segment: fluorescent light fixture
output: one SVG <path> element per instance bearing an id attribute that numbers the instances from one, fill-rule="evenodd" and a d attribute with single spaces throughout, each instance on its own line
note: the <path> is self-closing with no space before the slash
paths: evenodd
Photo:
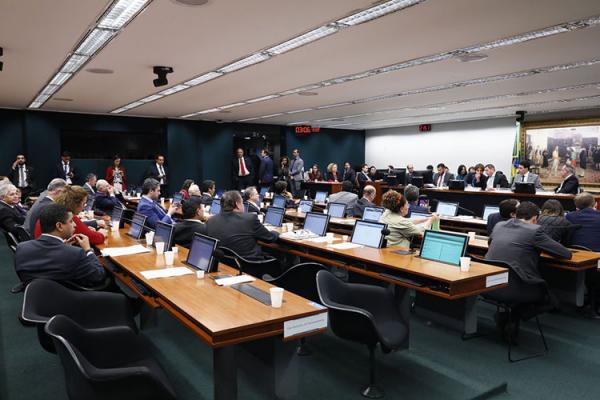
<path id="1" fill-rule="evenodd" d="M 237 107 L 247 104 L 244 102 L 237 102 L 239 103 L 234 103 L 218 107 L 219 110 L 225 110 L 231 108 Z"/>
<path id="2" fill-rule="evenodd" d="M 72 54 L 68 59 L 61 69 L 61 72 L 68 73 L 74 73 L 84 64 L 88 61 L 89 57 L 75 54 Z"/>
<path id="3" fill-rule="evenodd" d="M 159 95 L 166 96 L 171 95 L 178 92 L 186 89 L 190 87 L 190 86 L 184 84 L 180 84 L 164 90 L 158 93 Z"/>
<path id="4" fill-rule="evenodd" d="M 285 92 L 280 92 L 279 94 L 283 96 L 299 93 L 316 89 L 323 87 L 322 86 L 319 82 L 319 84 L 314 84 L 301 87 L 284 91 Z"/>
<path id="5" fill-rule="evenodd" d="M 378 18 L 396 11 L 401 10 L 422 2 L 425 0 L 391 0 L 354 14 L 336 21 L 338 23 L 347 26 L 353 26 Z"/>
<path id="6" fill-rule="evenodd" d="M 351 103 L 353 102 L 341 102 L 343 103 L 338 103 L 326 105 L 320 106 L 316 108 L 319 110 L 331 108 L 344 106 L 353 104 Z"/>
<path id="7" fill-rule="evenodd" d="M 304 108 L 306 109 L 302 109 L 290 111 L 286 112 L 286 114 L 294 114 L 304 112 L 311 111 L 315 110 L 312 108 Z"/>
<path id="8" fill-rule="evenodd" d="M 72 75 L 71 73 L 58 72 L 49 83 L 49 85 L 53 85 L 60 86 L 64 84 Z"/>
<path id="9" fill-rule="evenodd" d="M 139 101 L 143 103 L 148 103 L 159 99 L 163 97 L 162 95 L 158 94 L 154 94 L 141 99 Z"/>
<path id="10" fill-rule="evenodd" d="M 272 114 L 259 117 L 261 119 L 265 119 L 274 117 L 279 116 L 284 114 L 282 113 L 274 113 L 276 114 Z"/>
<path id="11" fill-rule="evenodd" d="M 212 109 L 202 110 L 204 111 L 199 111 L 195 113 L 197 115 L 206 114 L 220 111 L 220 109 L 218 108 L 210 108 Z"/>
<path id="12" fill-rule="evenodd" d="M 246 103 L 250 104 L 268 100 L 276 98 L 281 96 L 278 94 L 272 94 L 274 95 L 269 95 L 253 99 L 249 100 L 246 101 Z"/>
<path id="13" fill-rule="evenodd" d="M 100 20 L 98 24 L 99 28 L 115 30 L 119 30 L 124 26 L 140 12 L 147 4 L 150 0 L 117 0 L 109 10 Z"/>
<path id="14" fill-rule="evenodd" d="M 113 31 L 101 29 L 93 29 L 90 33 L 80 44 L 74 52 L 79 55 L 92 56 L 99 49 L 109 41 L 116 33 Z"/>
<path id="15" fill-rule="evenodd" d="M 332 25 L 325 25 L 301 35 L 275 46 L 265 50 L 265 52 L 274 55 L 278 55 L 302 46 L 330 35 L 337 32 L 340 29 L 336 26 Z"/>
<path id="16" fill-rule="evenodd" d="M 224 73 L 229 73 L 261 62 L 271 57 L 270 55 L 260 52 L 262 53 L 256 53 L 240 60 L 225 66 L 217 70 L 217 72 Z"/>
<path id="17" fill-rule="evenodd" d="M 242 119 L 237 122 L 246 122 L 260 119 L 262 117 L 252 117 L 250 118 Z"/>
<path id="18" fill-rule="evenodd" d="M 209 72 L 207 73 L 202 75 L 188 81 L 184 82 L 185 85 L 191 86 L 195 86 L 211 80 L 221 76 L 224 73 L 214 72 Z"/>

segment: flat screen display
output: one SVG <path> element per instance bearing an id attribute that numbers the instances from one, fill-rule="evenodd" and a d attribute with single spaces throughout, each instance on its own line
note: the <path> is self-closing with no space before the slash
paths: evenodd
<path id="1" fill-rule="evenodd" d="M 358 244 L 370 247 L 379 248 L 381 247 L 383 241 L 383 237 L 382 230 L 385 229 L 386 225 L 381 223 L 365 221 L 357 221 L 354 227 L 351 240 L 352 243 Z"/>
<path id="2" fill-rule="evenodd" d="M 436 213 L 440 215 L 449 216 L 456 216 L 457 214 L 458 208 L 458 204 L 456 203 L 438 202 Z"/>
<path id="3" fill-rule="evenodd" d="M 361 218 L 365 221 L 378 222 L 382 215 L 384 211 L 385 210 L 381 207 L 365 207 L 363 214 L 363 218 Z"/>
<path id="4" fill-rule="evenodd" d="M 329 215 L 334 218 L 344 218 L 345 214 L 346 205 L 342 203 L 329 203 L 328 208 L 328 215 Z"/>
<path id="5" fill-rule="evenodd" d="M 426 230 L 421 247 L 420 257 L 427 259 L 455 265 L 460 265 L 460 257 L 463 257 L 465 253 L 469 236 L 445 232 Z"/>
<path id="6" fill-rule="evenodd" d="M 304 224 L 303 229 L 308 231 L 319 236 L 325 236 L 329 218 L 329 216 L 324 214 L 311 212 L 307 213 Z"/>
<path id="7" fill-rule="evenodd" d="M 269 207 L 267 210 L 264 220 L 265 224 L 277 227 L 281 227 L 283 219 L 284 215 L 284 209 L 275 207 Z"/>
<path id="8" fill-rule="evenodd" d="M 214 251 L 217 246 L 218 240 L 196 233 L 192 241 L 188 255 L 186 260 L 186 264 L 203 271 L 210 272 L 209 270 L 212 263 Z"/>

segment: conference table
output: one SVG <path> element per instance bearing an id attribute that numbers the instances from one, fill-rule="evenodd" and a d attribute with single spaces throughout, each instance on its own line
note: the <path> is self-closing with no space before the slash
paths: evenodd
<path id="1" fill-rule="evenodd" d="M 307 194 L 309 197 L 314 199 L 316 192 L 321 191 L 327 192 L 329 196 L 330 195 L 342 191 L 342 182 L 312 181 L 305 181 L 304 186 L 307 190 Z M 366 182 L 375 188 L 376 194 L 374 201 L 375 205 L 380 205 L 382 197 L 382 185 L 386 183 L 380 180 Z M 361 197 L 361 193 L 359 193 L 359 197 Z"/>
<path id="2" fill-rule="evenodd" d="M 106 257 L 102 258 L 103 264 L 118 280 L 132 290 L 152 309 L 163 309 L 194 333 L 213 350 L 213 367 L 214 399 L 237 399 L 237 373 L 241 349 L 254 353 L 261 361 L 261 368 L 251 367 L 260 382 L 269 382 L 274 395 L 279 398 L 288 398 L 297 392 L 298 366 L 296 352 L 297 339 L 325 332 L 327 308 L 286 291 L 282 308 L 275 308 L 264 304 L 230 287 L 218 286 L 212 276 L 225 274 L 236 275 L 239 271 L 219 263 L 219 272 L 209 274 L 203 279 L 198 279 L 195 273 L 186 275 L 153 279 L 146 279 L 141 272 L 167 269 L 163 256 L 151 248 L 149 252 L 137 254 Z M 127 235 L 127 229 L 109 233 L 106 243 L 97 247 L 101 249 L 132 246 L 141 244 Z M 184 261 L 187 255 L 188 249 L 179 247 L 173 267 L 185 267 Z M 257 278 L 252 285 L 267 292 L 273 286 Z"/>

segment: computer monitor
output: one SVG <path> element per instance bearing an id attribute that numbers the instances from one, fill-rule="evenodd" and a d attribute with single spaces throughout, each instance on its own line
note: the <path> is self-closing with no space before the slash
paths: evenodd
<path id="1" fill-rule="evenodd" d="M 313 207 L 313 201 L 309 200 L 301 200 L 298 207 L 298 211 L 305 213 L 311 212 Z"/>
<path id="2" fill-rule="evenodd" d="M 319 236 L 325 236 L 330 216 L 326 214 L 310 212 L 306 214 L 303 229 L 308 231 Z"/>
<path id="3" fill-rule="evenodd" d="M 216 215 L 220 213 L 221 209 L 220 199 L 216 198 L 215 197 L 212 201 L 209 211 L 209 214 L 212 215 Z"/>
<path id="4" fill-rule="evenodd" d="M 136 212 L 133 217 L 131 223 L 130 228 L 128 232 L 128 235 L 133 237 L 134 239 L 139 240 L 141 237 L 144 230 L 144 225 L 147 218 L 145 215 L 140 214 Z"/>
<path id="5" fill-rule="evenodd" d="M 155 230 L 155 233 L 153 242 L 153 246 L 155 246 L 157 242 L 161 242 L 165 243 L 165 249 L 171 249 L 172 245 L 172 239 L 173 235 L 174 225 L 161 222 L 157 222 Z"/>
<path id="6" fill-rule="evenodd" d="M 458 211 L 458 208 L 459 204 L 457 203 L 443 202 L 439 201 L 437 205 L 436 212 L 437 214 L 445 216 L 456 216 Z"/>
<path id="7" fill-rule="evenodd" d="M 419 176 L 423 177 L 423 183 L 426 184 L 430 183 L 429 184 L 433 183 L 433 172 L 429 170 L 418 170 L 413 172 L 414 177 L 415 176 Z"/>
<path id="8" fill-rule="evenodd" d="M 112 225 L 115 225 L 121 221 L 123 214 L 123 208 L 119 207 L 114 207 L 112 213 L 111 217 L 111 221 Z"/>
<path id="9" fill-rule="evenodd" d="M 195 233 L 186 259 L 184 263 L 196 269 L 204 271 L 208 273 L 213 272 L 217 270 L 218 264 L 213 256 L 218 244 L 218 240 L 198 233 Z"/>
<path id="10" fill-rule="evenodd" d="M 281 208 L 285 208 L 286 201 L 285 197 L 284 197 L 280 195 L 274 195 L 272 201 L 272 206 L 275 207 Z"/>
<path id="11" fill-rule="evenodd" d="M 329 203 L 328 206 L 327 210 L 327 214 L 334 218 L 344 218 L 345 214 L 346 206 L 344 203 Z"/>
<path id="12" fill-rule="evenodd" d="M 406 169 L 402 168 L 398 169 L 394 169 L 390 171 L 385 178 L 386 182 L 391 186 L 401 185 L 405 184 L 406 178 Z"/>
<path id="13" fill-rule="evenodd" d="M 421 176 L 415 176 L 413 175 L 410 180 L 410 183 L 415 186 L 419 188 L 422 188 L 424 185 L 424 178 Z"/>
<path id="14" fill-rule="evenodd" d="M 362 220 L 365 221 L 378 222 L 382 215 L 384 211 L 384 207 L 365 207 Z"/>
<path id="15" fill-rule="evenodd" d="M 283 208 L 280 208 L 271 206 L 267 208 L 264 220 L 264 224 L 273 226 L 277 227 L 281 227 L 285 212 Z"/>
<path id="16" fill-rule="evenodd" d="M 328 196 L 328 192 L 324 191 L 317 191 L 315 195 L 315 202 L 318 203 L 325 203 Z"/>
<path id="17" fill-rule="evenodd" d="M 381 248 L 384 238 L 382 231 L 386 228 L 386 224 L 376 222 L 364 221 L 356 221 L 352 234 L 351 241 L 353 243 L 376 248 Z"/>
<path id="18" fill-rule="evenodd" d="M 535 194 L 536 192 L 535 184 L 533 183 L 519 182 L 515 184 L 515 187 L 514 192 L 517 193 L 531 194 Z"/>
<path id="19" fill-rule="evenodd" d="M 454 190 L 465 190 L 465 181 L 463 180 L 450 180 L 449 179 L 448 184 L 449 189 Z"/>
<path id="20" fill-rule="evenodd" d="M 490 214 L 499 213 L 500 211 L 499 206 L 487 205 L 484 206 L 483 216 L 482 218 L 487 221 L 488 218 Z"/>
<path id="21" fill-rule="evenodd" d="M 260 188 L 260 190 L 259 195 L 263 197 L 268 193 L 269 189 L 269 187 L 268 186 L 264 186 Z"/>
<path id="22" fill-rule="evenodd" d="M 183 195 L 180 193 L 175 193 L 173 197 L 173 204 L 182 204 L 183 200 Z"/>
<path id="23" fill-rule="evenodd" d="M 409 218 L 411 220 L 413 220 L 427 218 L 431 217 L 431 214 L 427 213 L 418 212 L 412 211 Z"/>
<path id="24" fill-rule="evenodd" d="M 468 236 L 460 234 L 438 231 L 426 230 L 422 242 L 420 254 L 420 257 L 426 259 L 454 265 L 460 265 L 460 257 L 464 257 L 468 242 Z"/>

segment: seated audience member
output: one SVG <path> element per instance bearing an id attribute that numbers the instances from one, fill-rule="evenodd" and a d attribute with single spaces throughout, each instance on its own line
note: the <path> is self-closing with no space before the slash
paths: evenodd
<path id="1" fill-rule="evenodd" d="M 448 168 L 442 163 L 437 164 L 437 172 L 433 176 L 433 184 L 437 187 L 441 187 L 448 186 L 449 181 L 454 179 L 454 175 L 448 172 Z"/>
<path id="2" fill-rule="evenodd" d="M 377 168 L 374 166 L 370 166 L 368 172 L 368 176 L 371 181 L 381 180 L 381 177 L 377 171 Z"/>
<path id="3" fill-rule="evenodd" d="M 28 232 L 33 236 L 35 229 L 35 225 L 42 209 L 55 201 L 58 196 L 62 193 L 67 185 L 66 180 L 59 178 L 55 178 L 48 184 L 47 189 L 44 195 L 40 195 L 40 197 L 32 206 L 28 211 L 24 225 Z"/>
<path id="4" fill-rule="evenodd" d="M 356 177 L 356 173 L 349 162 L 347 160 L 344 164 L 344 168 L 342 172 L 342 182 L 345 181 L 350 181 L 354 186 L 357 182 Z"/>
<path id="5" fill-rule="evenodd" d="M 576 196 L 574 200 L 577 211 L 568 213 L 565 218 L 572 223 L 580 227 L 573 232 L 571 244 L 585 247 L 596 252 L 600 252 L 600 211 L 594 209 L 595 201 L 594 197 L 589 193 L 584 192 Z"/>
<path id="6" fill-rule="evenodd" d="M 260 197 L 256 187 L 252 186 L 244 190 L 243 200 L 248 203 L 248 212 L 253 213 L 260 213 Z"/>
<path id="7" fill-rule="evenodd" d="M 106 277 L 104 268 L 94 254 L 86 235 L 74 234 L 75 228 L 72 213 L 62 204 L 50 204 L 43 208 L 39 214 L 39 218 L 42 235 L 37 239 L 19 243 L 15 256 L 15 268 L 19 277 L 24 283 L 37 278 L 48 279 L 58 281 L 70 281 L 83 286 L 91 287 L 102 283 Z"/>
<path id="8" fill-rule="evenodd" d="M 104 229 L 97 231 L 82 222 L 78 215 L 80 213 L 84 210 L 87 200 L 87 192 L 81 186 L 67 186 L 64 191 L 57 198 L 55 203 L 63 205 L 72 213 L 72 220 L 75 225 L 75 234 L 81 234 L 87 236 L 91 245 L 98 245 L 104 243 L 105 239 L 108 235 L 108 231 Z M 40 222 L 41 221 L 37 221 L 34 236 L 37 239 L 42 233 Z M 104 225 L 103 220 L 101 225 Z"/>
<path id="9" fill-rule="evenodd" d="M 406 217 L 410 217 L 411 213 L 414 212 L 425 213 L 429 213 L 429 209 L 427 207 L 423 207 L 418 204 L 419 196 L 420 191 L 418 187 L 410 184 L 405 187 L 404 191 L 404 195 L 409 205 L 409 209 Z"/>
<path id="10" fill-rule="evenodd" d="M 110 215 L 115 207 L 125 208 L 116 196 L 114 188 L 105 180 L 102 179 L 97 181 L 96 186 L 95 205 L 95 209 L 104 213 Z"/>
<path id="11" fill-rule="evenodd" d="M 490 236 L 495 226 L 498 222 L 505 221 L 515 217 L 516 213 L 516 210 L 519 205 L 519 201 L 515 199 L 506 199 L 499 203 L 499 213 L 494 213 L 489 215 L 487 221 L 487 232 L 488 236 Z"/>
<path id="12" fill-rule="evenodd" d="M 95 194 L 96 194 L 95 189 L 97 181 L 96 174 L 91 173 L 86 176 L 86 181 L 83 187 L 87 194 L 87 202 L 85 208 L 86 212 L 94 209 Z"/>
<path id="13" fill-rule="evenodd" d="M 21 202 L 22 197 L 22 193 L 20 189 L 18 188 L 16 188 L 16 195 L 18 199 L 16 204 L 15 205 L 16 209 L 24 216 L 22 217 L 26 217 L 28 209 L 28 207 L 24 206 Z"/>
<path id="14" fill-rule="evenodd" d="M 414 235 L 421 236 L 426 227 L 430 227 L 432 222 L 439 217 L 433 216 L 428 218 L 411 220 L 406 217 L 409 208 L 408 203 L 403 195 L 391 189 L 383 195 L 382 201 L 382 205 L 385 209 L 379 222 L 387 224 L 390 233 L 387 237 L 388 245 L 398 245 L 404 247 L 409 248 Z M 425 222 L 425 226 L 417 225 Z"/>
<path id="15" fill-rule="evenodd" d="M 18 189 L 13 184 L 9 183 L 0 185 L 0 228 L 6 231 L 17 235 L 18 233 L 16 226 L 21 225 L 25 222 L 25 216 L 17 207 L 19 200 Z"/>
<path id="16" fill-rule="evenodd" d="M 457 170 L 456 180 L 465 180 L 467 176 L 467 169 L 465 165 L 460 165 Z"/>
<path id="17" fill-rule="evenodd" d="M 216 192 L 216 185 L 214 181 L 212 180 L 205 180 L 202 182 L 201 189 L 201 201 L 203 205 L 211 205 Z"/>
<path id="18" fill-rule="evenodd" d="M 489 260 L 503 261 L 509 264 L 512 270 L 520 279 L 509 279 L 509 286 L 495 292 L 495 296 L 499 295 L 503 300 L 514 304 L 513 309 L 513 321 L 518 324 L 522 313 L 522 308 L 524 304 L 546 303 L 546 295 L 545 282 L 539 271 L 539 256 L 542 251 L 559 258 L 570 259 L 572 255 L 570 251 L 562 245 L 549 237 L 537 222 L 539 209 L 533 202 L 521 202 L 517 209 L 515 218 L 497 224 L 489 240 L 489 248 L 485 258 Z"/>
<path id="19" fill-rule="evenodd" d="M 561 243 L 565 246 L 569 246 L 572 234 L 576 227 L 567 220 L 564 215 L 564 210 L 559 200 L 549 199 L 543 205 L 541 209 L 541 213 L 537 223 L 542 226 L 544 231 L 554 240 Z"/>
<path id="20" fill-rule="evenodd" d="M 277 232 L 267 230 L 260 222 L 256 214 L 252 213 L 245 213 L 241 195 L 236 191 L 229 191 L 223 194 L 221 201 L 221 213 L 213 216 L 206 222 L 207 235 L 217 239 L 220 241 L 219 245 L 229 248 L 245 258 L 256 260 L 265 259 L 264 255 L 257 241 L 274 242 L 279 238 Z"/>
<path id="21" fill-rule="evenodd" d="M 536 190 L 543 190 L 543 187 L 541 183 L 539 176 L 533 173 L 529 172 L 530 165 L 529 161 L 525 161 L 520 162 L 518 168 L 518 172 L 513 179 L 513 184 L 512 182 L 511 188 L 513 191 L 516 187 L 516 183 L 534 183 Z"/>
<path id="22" fill-rule="evenodd" d="M 116 193 L 121 193 L 125 191 L 127 187 L 125 177 L 125 168 L 121 164 L 121 159 L 119 155 L 115 155 L 113 158 L 113 164 L 107 167 L 105 173 L 105 180 L 114 188 Z"/>
<path id="23" fill-rule="evenodd" d="M 485 185 L 484 190 L 491 190 L 499 187 L 502 188 L 508 188 L 509 184 L 507 179 L 505 175 L 500 172 L 497 172 L 493 164 L 487 164 L 485 167 Z"/>
<path id="24" fill-rule="evenodd" d="M 350 181 L 343 181 L 342 184 L 341 191 L 336 193 L 331 194 L 329 197 L 329 202 L 342 203 L 346 205 L 346 210 L 352 217 L 351 213 L 358 199 L 358 196 L 352 192 L 354 187 L 353 183 Z"/>
<path id="25" fill-rule="evenodd" d="M 322 173 L 319 168 L 318 164 L 315 163 L 309 172 L 308 177 L 309 181 L 322 181 L 323 177 Z"/>
<path id="26" fill-rule="evenodd" d="M 199 198 L 193 196 L 187 201 L 182 204 L 183 221 L 175 225 L 174 229 L 173 238 L 174 243 L 184 247 L 189 248 L 194 235 L 196 233 L 206 234 L 206 225 L 203 223 L 204 217 L 202 204 Z"/>
<path id="27" fill-rule="evenodd" d="M 189 199 L 190 198 L 189 189 L 192 184 L 194 184 L 194 181 L 190 179 L 186 179 L 183 184 L 181 189 L 179 193 L 182 195 L 182 199 L 185 201 Z"/>
<path id="28" fill-rule="evenodd" d="M 366 185 L 363 190 L 363 196 L 357 201 L 352 210 L 352 215 L 356 218 L 362 218 L 364 213 L 364 209 L 367 207 L 375 207 L 374 201 L 376 196 L 376 189 L 370 185 Z"/>
<path id="29" fill-rule="evenodd" d="M 189 196 L 190 194 L 190 199 L 194 197 L 197 197 L 199 201 L 201 198 L 202 194 L 198 185 L 194 184 L 190 185 L 190 186 L 188 190 Z"/>
<path id="30" fill-rule="evenodd" d="M 276 181 L 273 187 L 273 192 L 274 194 L 283 196 L 286 200 L 286 208 L 289 208 L 294 207 L 295 203 L 292 195 L 287 189 L 288 187 L 287 182 L 281 181 Z"/>
<path id="31" fill-rule="evenodd" d="M 562 167 L 561 172 L 563 180 L 560 185 L 556 187 L 554 191 L 557 193 L 574 194 L 578 194 L 579 190 L 579 182 L 576 176 L 574 167 L 566 164 Z"/>
<path id="32" fill-rule="evenodd" d="M 341 182 L 342 180 L 341 174 L 338 172 L 338 168 L 337 164 L 333 163 L 329 163 L 327 167 L 327 172 L 325 178 L 326 181 L 331 182 Z"/>
<path id="33" fill-rule="evenodd" d="M 146 226 L 154 230 L 158 221 L 170 224 L 174 223 L 172 216 L 177 211 L 180 206 L 172 203 L 166 212 L 157 202 L 160 197 L 161 191 L 159 181 L 152 178 L 149 178 L 144 181 L 142 188 L 142 196 L 137 208 L 137 212 L 143 215 L 147 216 L 146 222 Z"/>
<path id="34" fill-rule="evenodd" d="M 467 177 L 466 183 L 471 185 L 471 186 L 480 188 L 485 190 L 486 186 L 486 178 L 484 174 L 484 168 L 483 164 L 476 164 L 474 168 L 474 172 Z"/>

